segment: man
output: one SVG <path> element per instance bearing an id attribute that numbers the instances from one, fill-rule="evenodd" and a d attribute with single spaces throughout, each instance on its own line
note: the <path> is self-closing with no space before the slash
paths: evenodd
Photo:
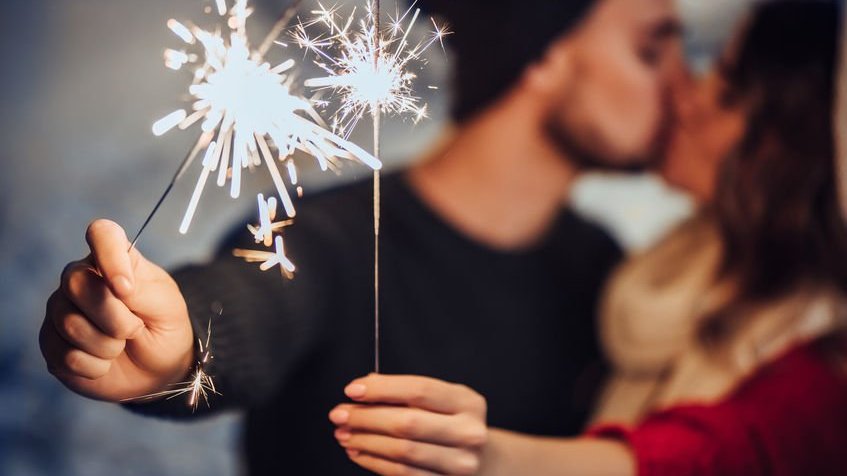
<path id="1" fill-rule="evenodd" d="M 468 384 L 488 395 L 490 422 L 502 428 L 542 435 L 569 435 L 578 432 L 588 411 L 591 366 L 599 360 L 592 326 L 597 291 L 620 253 L 606 235 L 564 209 L 569 187 L 583 166 L 636 167 L 649 157 L 662 132 L 665 80 L 677 53 L 676 23 L 671 0 L 525 1 L 465 1 L 432 2 L 453 24 L 457 57 L 455 134 L 431 159 L 384 180 L 381 245 L 382 371 L 429 375 Z M 248 469 L 254 474 L 276 474 L 282 467 L 294 474 L 359 474 L 337 448 L 325 416 L 345 382 L 372 369 L 372 240 L 370 185 L 364 182 L 304 200 L 296 224 L 286 236 L 287 248 L 299 271 L 294 281 L 283 283 L 275 273 L 263 273 L 231 257 L 230 250 L 249 234 L 239 231 L 212 263 L 179 270 L 172 277 L 129 247 L 124 232 L 115 223 L 99 220 L 86 233 L 92 255 L 65 268 L 60 289 L 51 297 L 39 341 L 49 368 L 67 387 L 83 395 L 112 402 L 164 390 L 170 384 L 184 380 L 194 359 L 193 336 L 203 337 L 213 308 L 223 310 L 223 316 L 214 320 L 211 343 L 219 392 L 205 412 L 237 407 L 248 409 L 245 434 Z M 191 416 L 183 401 L 169 400 L 131 407 L 147 414 Z M 483 22 L 490 37 L 477 34 Z"/>

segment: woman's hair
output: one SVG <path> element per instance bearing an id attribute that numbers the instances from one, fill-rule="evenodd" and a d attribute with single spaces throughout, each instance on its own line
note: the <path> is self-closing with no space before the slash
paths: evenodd
<path id="1" fill-rule="evenodd" d="M 739 324 L 734 317 L 744 306 L 777 298 L 806 283 L 847 291 L 847 225 L 838 205 L 835 137 L 833 128 L 840 33 L 840 9 L 836 0 L 771 0 L 756 7 L 734 57 L 721 71 L 728 85 L 723 99 L 727 105 L 742 104 L 748 112 L 748 124 L 740 145 L 722 167 L 713 210 L 723 244 L 723 257 L 719 277 L 734 282 L 732 298 L 704 321 L 704 337 L 720 337 Z"/>
<path id="2" fill-rule="evenodd" d="M 580 21 L 596 0 L 421 0 L 420 5 L 430 12 L 444 17 L 450 25 L 452 31 L 448 43 L 454 57 L 451 63 L 453 68 L 451 114 L 455 121 L 462 122 L 471 118 L 501 97 L 516 83 L 528 65 L 543 56 L 552 42 L 566 33 Z"/>

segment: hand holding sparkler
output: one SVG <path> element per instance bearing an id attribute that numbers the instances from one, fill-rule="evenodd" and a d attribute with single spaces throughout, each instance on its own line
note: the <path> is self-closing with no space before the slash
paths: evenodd
<path id="1" fill-rule="evenodd" d="M 89 397 L 109 401 L 116 401 L 160 391 L 170 384 L 184 380 L 193 362 L 193 335 L 184 298 L 172 278 L 163 269 L 144 258 L 136 248 L 129 249 L 129 242 L 122 228 L 108 220 L 97 220 L 90 225 L 86 236 L 91 252 L 87 258 L 68 264 L 62 275 L 61 287 L 49 298 L 46 315 L 39 337 L 42 351 L 50 371 L 71 390 Z"/>

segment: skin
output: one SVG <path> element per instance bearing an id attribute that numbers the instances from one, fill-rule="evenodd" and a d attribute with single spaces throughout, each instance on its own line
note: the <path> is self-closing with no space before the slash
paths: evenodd
<path id="1" fill-rule="evenodd" d="M 541 239 L 565 200 L 571 183 L 581 168 L 572 148 L 564 147 L 558 138 L 572 128 L 576 148 L 607 156 L 608 165 L 622 165 L 632 157 L 650 157 L 663 116 L 661 102 L 667 82 L 668 58 L 675 58 L 674 17 L 671 0 L 603 0 L 578 32 L 554 43 L 542 61 L 528 69 L 521 81 L 499 101 L 461 128 L 435 156 L 410 170 L 410 182 L 423 201 L 460 232 L 482 244 L 503 249 L 519 249 Z M 40 336 L 41 349 L 49 371 L 73 391 L 92 398 L 110 401 L 154 393 L 185 379 L 192 361 L 193 339 L 185 300 L 167 272 L 142 256 L 136 249 L 131 250 L 122 227 L 107 220 L 93 221 L 85 234 L 92 254 L 68 265 L 62 275 L 62 285 L 50 297 Z M 601 45 L 594 41 L 597 29 L 618 40 Z M 607 77 L 617 77 L 621 81 L 607 84 Z M 606 107 L 618 111 L 610 119 Z M 598 139 L 606 145 L 595 151 Z M 606 55 L 606 61 L 597 61 L 598 55 Z M 629 15 L 638 20 L 623 22 Z"/>
<path id="2" fill-rule="evenodd" d="M 699 203 L 707 203 L 712 201 L 718 178 L 720 167 L 723 161 L 740 141 L 746 128 L 746 109 L 743 103 L 732 105 L 725 104 L 722 100 L 726 86 L 724 79 L 718 73 L 713 71 L 698 82 L 684 76 L 678 77 L 673 83 L 678 124 L 668 144 L 667 158 L 662 165 L 660 172 L 667 182 L 690 193 Z"/>
<path id="3" fill-rule="evenodd" d="M 546 61 L 537 67 L 536 73 L 543 76 L 543 69 L 569 68 L 573 77 L 567 84 L 550 79 L 546 82 L 552 89 L 549 94 L 551 107 L 547 121 L 553 136 L 574 145 L 584 157 L 575 157 L 595 166 L 619 168 L 639 165 L 656 154 L 667 117 L 668 99 L 667 81 L 669 76 L 679 69 L 681 57 L 680 27 L 675 17 L 674 2 L 662 0 L 641 0 L 631 1 L 601 0 L 574 34 L 561 41 L 550 50 Z M 570 53 L 570 62 L 562 60 Z"/>
<path id="4" fill-rule="evenodd" d="M 340 404 L 330 412 L 329 418 L 337 427 L 335 437 L 353 462 L 375 473 L 388 476 L 481 475 L 490 476 L 531 474 L 541 476 L 549 475 L 622 476 L 635 474 L 635 462 L 632 454 L 624 444 L 600 440 L 543 438 L 486 428 L 486 400 L 470 388 L 425 377 L 374 374 L 352 381 L 345 389 L 345 394 L 355 402 Z"/>
<path id="5" fill-rule="evenodd" d="M 528 68 L 520 82 L 504 98 L 464 126 L 443 149 L 411 171 L 411 181 L 418 194 L 444 219 L 475 241 L 500 249 L 526 248 L 542 237 L 568 197 L 570 187 L 590 156 L 589 165 L 619 168 L 646 163 L 657 154 L 662 131 L 669 118 L 665 100 L 669 95 L 670 80 L 681 65 L 679 27 L 671 0 L 602 0 L 575 32 L 554 42 L 541 60 Z"/>
<path id="6" fill-rule="evenodd" d="M 476 475 L 491 476 L 532 474 L 540 476 L 549 475 L 627 476 L 637 474 L 635 456 L 627 446 L 618 442 L 587 438 L 546 438 L 510 432 L 486 426 L 486 405 L 484 397 L 464 386 L 419 376 L 393 376 L 373 374 L 353 381 L 344 390 L 353 403 L 341 403 L 329 413 L 329 418 L 337 428 L 335 436 L 352 461 L 366 469 L 382 475 Z M 723 160 L 741 140 L 748 121 L 743 101 L 730 105 L 721 101 L 726 85 L 718 73 L 712 73 L 698 81 L 679 71 L 671 81 L 677 121 L 671 135 L 662 169 L 668 181 L 686 189 L 702 202 L 709 202 L 714 194 L 716 178 Z"/>
<path id="7" fill-rule="evenodd" d="M 102 400 L 117 401 L 162 390 L 169 384 L 181 380 L 187 373 L 192 361 L 193 333 L 189 323 L 186 305 L 175 283 L 164 270 L 148 261 L 135 249 L 128 252 L 129 242 L 123 230 L 115 223 L 105 220 L 97 220 L 88 227 L 86 237 L 92 253 L 81 260 L 69 263 L 62 274 L 60 287 L 48 300 L 46 314 L 39 336 L 39 342 L 50 372 L 71 389 L 82 395 Z"/>

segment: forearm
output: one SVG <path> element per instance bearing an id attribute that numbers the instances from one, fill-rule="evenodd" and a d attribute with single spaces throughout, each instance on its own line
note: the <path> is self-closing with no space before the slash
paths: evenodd
<path id="1" fill-rule="evenodd" d="M 636 471 L 634 455 L 626 445 L 617 442 L 585 438 L 550 438 L 530 436 L 492 428 L 483 455 L 481 476 L 517 476 L 529 474 L 536 476 L 634 476 Z"/>

